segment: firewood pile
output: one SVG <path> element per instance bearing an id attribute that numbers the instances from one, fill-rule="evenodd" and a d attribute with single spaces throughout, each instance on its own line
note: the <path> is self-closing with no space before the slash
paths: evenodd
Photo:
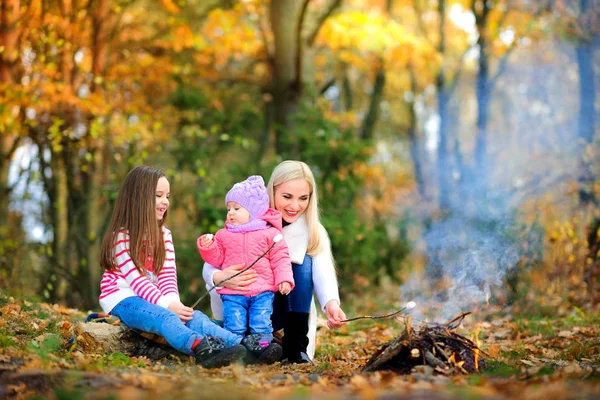
<path id="1" fill-rule="evenodd" d="M 413 368 L 420 365 L 427 365 L 433 368 L 435 372 L 445 375 L 467 374 L 482 370 L 486 363 L 482 356 L 487 354 L 480 349 L 473 341 L 455 332 L 465 316 L 470 313 L 465 313 L 444 324 L 427 324 L 413 329 L 411 316 L 407 318 L 406 326 L 403 333 L 384 345 L 371 357 L 362 370 L 364 372 L 382 370 L 392 371 L 401 374 L 410 374 Z"/>

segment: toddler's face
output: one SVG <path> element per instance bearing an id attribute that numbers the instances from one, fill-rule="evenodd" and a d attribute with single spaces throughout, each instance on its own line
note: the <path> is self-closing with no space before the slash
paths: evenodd
<path id="1" fill-rule="evenodd" d="M 238 203 L 233 201 L 227 202 L 227 223 L 235 226 L 244 224 L 250 222 L 250 214 L 247 209 L 246 209 Z"/>

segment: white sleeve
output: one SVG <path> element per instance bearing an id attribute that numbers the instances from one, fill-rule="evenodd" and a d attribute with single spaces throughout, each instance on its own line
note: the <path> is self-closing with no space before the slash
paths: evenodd
<path id="1" fill-rule="evenodd" d="M 210 292 L 210 300 L 212 313 L 214 319 L 223 320 L 223 308 L 222 301 L 220 295 L 216 291 L 217 287 Z M 213 277 L 215 272 L 220 270 L 219 269 L 207 263 L 205 263 L 203 267 L 203 278 L 206 283 L 206 291 L 210 290 L 214 284 Z"/>
<path id="2" fill-rule="evenodd" d="M 331 251 L 331 247 L 328 235 L 324 227 L 320 226 L 322 238 L 322 244 L 323 248 L 321 252 L 312 258 L 313 263 L 312 274 L 314 288 L 322 310 L 325 311 L 325 307 L 328 302 L 332 300 L 337 300 L 340 304 L 340 300 L 337 281 L 335 268 L 333 258 Z"/>
<path id="3" fill-rule="evenodd" d="M 202 274 L 204 279 L 206 283 L 206 289 L 208 290 L 214 286 L 214 281 L 213 279 L 215 272 L 219 271 L 220 269 L 208 263 L 204 263 Z"/>

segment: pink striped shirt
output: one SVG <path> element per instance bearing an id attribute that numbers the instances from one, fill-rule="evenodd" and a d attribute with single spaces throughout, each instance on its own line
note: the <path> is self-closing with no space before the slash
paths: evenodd
<path id="1" fill-rule="evenodd" d="M 163 226 L 163 236 L 166 253 L 163 267 L 158 275 L 153 274 L 152 263 L 146 263 L 146 274 L 140 274 L 131 258 L 129 250 L 129 235 L 124 231 L 118 233 L 114 247 L 114 259 L 118 269 L 109 271 L 105 270 L 100 283 L 100 290 L 99 303 L 105 313 L 109 313 L 123 299 L 134 296 L 139 296 L 151 303 L 167 308 L 174 301 L 180 301 L 177 282 L 177 275 L 175 259 L 175 254 L 171 232 Z"/>

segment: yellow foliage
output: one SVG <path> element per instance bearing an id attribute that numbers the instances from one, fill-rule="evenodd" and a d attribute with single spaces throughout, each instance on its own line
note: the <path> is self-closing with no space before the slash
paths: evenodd
<path id="1" fill-rule="evenodd" d="M 160 0 L 162 6 L 170 13 L 178 13 L 180 10 L 179 6 L 175 4 L 173 0 Z"/>

